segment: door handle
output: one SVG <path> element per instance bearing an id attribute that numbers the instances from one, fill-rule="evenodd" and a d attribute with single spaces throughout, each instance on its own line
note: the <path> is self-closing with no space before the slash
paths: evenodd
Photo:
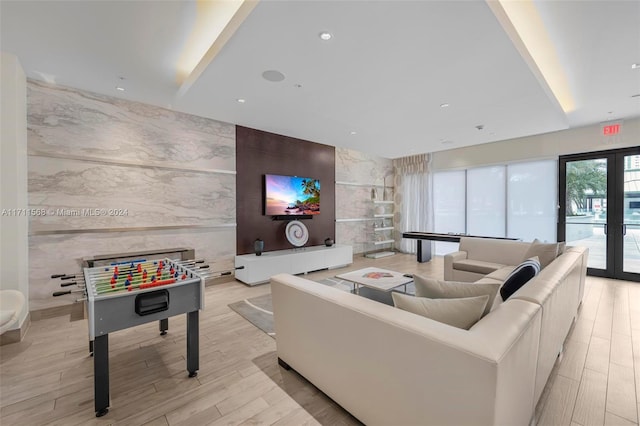
<path id="1" fill-rule="evenodd" d="M 627 225 L 626 224 L 622 224 L 622 235 L 625 236 L 626 236 L 627 229 Z"/>
<path id="2" fill-rule="evenodd" d="M 604 233 L 606 236 L 608 232 L 608 228 L 607 224 L 604 224 Z"/>

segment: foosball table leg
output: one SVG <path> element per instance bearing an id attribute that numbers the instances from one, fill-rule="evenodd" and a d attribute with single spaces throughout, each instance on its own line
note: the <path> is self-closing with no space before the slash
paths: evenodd
<path id="1" fill-rule="evenodd" d="M 94 356 L 94 397 L 96 417 L 104 416 L 108 412 L 109 400 L 109 363 L 108 334 L 97 336 L 93 342 Z"/>
<path id="2" fill-rule="evenodd" d="M 168 326 L 168 318 L 164 318 L 166 319 L 161 319 L 159 322 L 159 327 L 160 335 L 165 335 L 167 334 Z"/>
<path id="3" fill-rule="evenodd" d="M 199 368 L 199 311 L 198 310 L 191 312 L 187 312 L 187 369 L 189 373 L 189 377 L 195 377 Z"/>

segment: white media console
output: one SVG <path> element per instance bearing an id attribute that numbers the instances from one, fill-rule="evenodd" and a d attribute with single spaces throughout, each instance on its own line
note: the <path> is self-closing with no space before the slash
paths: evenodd
<path id="1" fill-rule="evenodd" d="M 240 255 L 235 257 L 235 267 L 245 267 L 235 271 L 235 278 L 249 285 L 254 285 L 268 282 L 271 276 L 280 273 L 300 274 L 323 269 L 330 269 L 348 265 L 353 262 L 353 251 L 351 246 L 343 245 L 334 245 L 330 247 L 322 246 L 315 246 L 284 250 L 265 252 L 260 256 L 253 254 Z"/>

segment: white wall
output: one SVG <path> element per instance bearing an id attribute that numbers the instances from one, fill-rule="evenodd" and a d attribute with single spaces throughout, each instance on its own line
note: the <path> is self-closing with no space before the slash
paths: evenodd
<path id="1" fill-rule="evenodd" d="M 27 300 L 18 322 L 12 329 L 17 329 L 22 325 L 29 311 L 28 298 L 29 292 L 28 269 L 28 219 L 27 214 L 3 211 L 7 209 L 27 209 L 27 136 L 26 113 L 26 77 L 15 55 L 0 52 L 0 91 L 1 95 L 0 110 L 0 210 L 5 212 L 0 215 L 0 289 L 15 289 L 21 291 Z"/>
<path id="2" fill-rule="evenodd" d="M 432 166 L 434 170 L 462 169 L 486 165 L 501 164 L 518 161 L 556 158 L 561 155 L 604 150 L 640 145 L 640 118 L 624 120 L 621 133 L 612 139 L 605 139 L 601 134 L 601 125 L 596 125 L 583 127 L 545 134 L 443 151 L 434 153 Z"/>

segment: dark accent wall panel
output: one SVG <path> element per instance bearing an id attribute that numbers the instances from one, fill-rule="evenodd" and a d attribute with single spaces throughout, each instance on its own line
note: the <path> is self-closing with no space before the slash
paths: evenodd
<path id="1" fill-rule="evenodd" d="M 261 238 L 265 244 L 264 250 L 269 251 L 294 248 L 286 239 L 284 232 L 288 221 L 284 220 L 272 220 L 271 216 L 264 216 L 263 195 L 264 174 L 294 175 L 320 179 L 321 191 L 320 202 L 322 211 L 311 219 L 301 219 L 309 230 L 309 240 L 305 246 L 312 246 L 324 244 L 324 240 L 329 237 L 335 241 L 335 148 L 330 146 L 275 134 L 236 125 L 236 185 L 237 255 L 254 253 L 253 244 L 256 238 Z"/>

